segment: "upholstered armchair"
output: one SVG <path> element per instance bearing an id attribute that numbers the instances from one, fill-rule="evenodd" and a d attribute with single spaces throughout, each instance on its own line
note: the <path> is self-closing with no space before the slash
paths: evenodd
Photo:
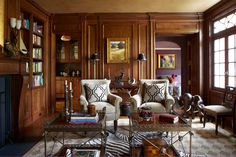
<path id="1" fill-rule="evenodd" d="M 142 79 L 141 81 L 140 79 L 139 90 L 137 94 L 131 97 L 131 101 L 132 105 L 131 109 L 134 113 L 135 110 L 136 112 L 138 108 L 146 107 L 151 108 L 151 111 L 154 112 L 158 113 L 165 112 L 171 112 L 173 104 L 175 103 L 174 98 L 170 95 L 168 90 L 169 82 L 167 79 Z"/>
<path id="2" fill-rule="evenodd" d="M 104 106 L 105 108 L 106 106 L 106 121 L 114 121 L 114 131 L 118 130 L 117 129 L 117 120 L 119 119 L 120 113 L 120 102 L 122 102 L 122 98 L 119 96 L 112 94 L 109 87 L 111 80 L 99 79 L 88 80 L 90 79 L 86 80 L 81 80 L 81 84 L 82 88 L 80 99 L 80 104 L 83 105 L 85 111 L 87 111 L 87 106 L 90 104 L 92 104 L 96 106 L 96 110 L 102 110 Z"/>

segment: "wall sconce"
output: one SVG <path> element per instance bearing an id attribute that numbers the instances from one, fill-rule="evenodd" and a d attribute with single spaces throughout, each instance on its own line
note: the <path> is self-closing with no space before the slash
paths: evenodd
<path id="1" fill-rule="evenodd" d="M 97 63 L 100 59 L 100 58 L 99 54 L 95 52 L 96 53 L 93 53 L 90 57 L 90 58 L 94 63 L 94 79 L 96 79 L 96 61 Z"/>
<path id="2" fill-rule="evenodd" d="M 138 56 L 137 60 L 138 60 L 140 64 L 140 69 L 139 67 L 140 71 L 140 79 L 142 79 L 142 74 L 143 76 L 142 71 L 143 71 L 142 62 L 147 60 L 144 53 L 140 53 Z"/>

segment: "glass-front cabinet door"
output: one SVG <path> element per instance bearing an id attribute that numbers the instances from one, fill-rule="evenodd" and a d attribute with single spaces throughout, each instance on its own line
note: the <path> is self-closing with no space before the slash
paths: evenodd
<path id="1" fill-rule="evenodd" d="M 78 61 L 79 57 L 79 56 L 78 52 L 79 54 L 78 50 L 78 41 L 76 40 L 72 40 L 74 41 L 70 41 L 70 45 L 68 46 L 70 46 L 69 51 L 70 57 L 69 55 L 70 61 Z"/>
<path id="2" fill-rule="evenodd" d="M 75 39 L 71 39 L 70 41 L 62 41 L 60 35 L 59 36 L 58 34 L 56 43 L 57 47 L 56 51 L 57 55 L 57 62 L 66 62 L 64 63 L 78 62 L 79 60 L 80 53 L 79 50 L 79 41 Z"/>

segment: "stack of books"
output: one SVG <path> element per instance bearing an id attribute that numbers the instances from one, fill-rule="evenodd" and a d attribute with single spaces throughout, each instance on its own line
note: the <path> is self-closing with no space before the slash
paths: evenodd
<path id="1" fill-rule="evenodd" d="M 159 117 L 159 121 L 165 123 L 177 123 L 179 121 L 179 117 L 177 115 L 171 114 L 165 113 L 167 114 L 160 114 Z"/>
<path id="2" fill-rule="evenodd" d="M 70 122 L 70 123 L 81 124 L 96 124 L 98 122 L 99 118 L 98 113 L 94 116 L 92 116 L 86 113 L 74 113 L 71 115 Z"/>

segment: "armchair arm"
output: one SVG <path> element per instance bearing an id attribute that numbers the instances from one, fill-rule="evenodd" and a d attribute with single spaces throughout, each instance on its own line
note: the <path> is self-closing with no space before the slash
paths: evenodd
<path id="1" fill-rule="evenodd" d="M 111 93 L 109 94 L 108 95 L 108 102 L 115 106 L 118 105 L 118 107 L 121 101 L 122 103 L 122 98 L 119 96 Z"/>
<path id="2" fill-rule="evenodd" d="M 85 96 L 83 95 L 81 95 L 80 98 L 80 105 L 83 105 L 84 109 L 85 112 L 87 109 L 88 103 L 89 105 L 88 101 L 87 101 Z"/>
<path id="3" fill-rule="evenodd" d="M 166 111 L 168 112 L 172 112 L 170 111 L 174 108 L 172 108 L 174 103 L 175 103 L 175 102 L 174 98 L 170 95 L 167 95 L 165 102 Z"/>
<path id="4" fill-rule="evenodd" d="M 142 98 L 140 94 L 135 94 L 137 95 L 133 95 L 130 99 L 132 106 L 131 107 L 131 111 L 137 111 L 137 108 L 140 106 L 142 102 Z"/>
<path id="5" fill-rule="evenodd" d="M 122 98 L 120 96 L 110 93 L 108 95 L 108 102 L 111 104 L 115 106 L 115 112 L 116 110 L 115 115 L 115 119 L 118 119 L 120 115 L 120 103 L 122 102 Z"/>

